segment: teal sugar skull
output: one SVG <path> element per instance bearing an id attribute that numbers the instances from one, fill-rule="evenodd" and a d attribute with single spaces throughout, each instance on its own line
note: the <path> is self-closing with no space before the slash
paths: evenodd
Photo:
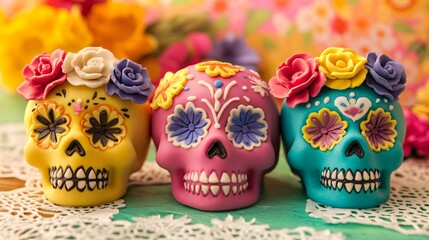
<path id="1" fill-rule="evenodd" d="M 401 165 L 403 157 L 402 145 L 405 133 L 405 121 L 401 107 L 396 98 L 403 90 L 406 77 L 401 65 L 384 55 L 377 56 L 371 53 L 365 58 L 359 56 L 351 49 L 328 48 L 318 59 L 307 55 L 294 55 L 278 68 L 277 77 L 270 80 L 271 92 L 278 96 L 287 92 L 281 113 L 281 128 L 287 160 L 293 172 L 300 177 L 309 198 L 324 205 L 343 208 L 367 208 L 376 206 L 386 201 L 390 194 L 390 177 L 393 171 Z M 351 76 L 346 80 L 339 77 Z"/>

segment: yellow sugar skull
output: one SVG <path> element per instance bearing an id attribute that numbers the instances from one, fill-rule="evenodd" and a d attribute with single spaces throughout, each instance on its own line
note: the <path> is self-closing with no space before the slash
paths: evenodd
<path id="1" fill-rule="evenodd" d="M 43 190 L 48 200 L 60 205 L 75 206 L 88 206 L 109 202 L 117 199 L 125 194 L 130 174 L 140 169 L 147 154 L 150 140 L 149 129 L 150 114 L 147 99 L 154 89 L 147 74 L 146 69 L 128 60 L 117 61 L 108 50 L 100 48 L 86 48 L 75 54 L 58 50 L 51 54 L 43 54 L 35 58 L 24 70 L 25 81 L 17 90 L 29 101 L 25 114 L 25 125 L 28 135 L 28 140 L 24 148 L 24 156 L 27 162 L 41 171 Z"/>

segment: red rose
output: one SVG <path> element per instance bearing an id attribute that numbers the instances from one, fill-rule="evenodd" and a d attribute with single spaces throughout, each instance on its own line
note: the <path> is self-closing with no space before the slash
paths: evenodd
<path id="1" fill-rule="evenodd" d="M 286 103 L 293 108 L 298 104 L 308 102 L 311 97 L 316 97 L 326 82 L 326 76 L 319 70 L 317 61 L 311 56 L 307 54 L 294 54 L 277 68 L 276 77 L 270 79 L 269 83 L 272 95 L 278 98 L 286 98 Z"/>
<path id="2" fill-rule="evenodd" d="M 64 50 L 56 49 L 51 55 L 46 53 L 42 53 L 41 55 L 35 57 L 30 64 L 26 65 L 23 70 L 23 76 L 25 77 L 26 81 L 19 86 L 17 90 L 26 100 L 37 100 L 46 98 L 51 89 L 58 85 L 62 83 L 66 80 L 66 75 L 62 71 L 62 67 L 66 54 Z"/>

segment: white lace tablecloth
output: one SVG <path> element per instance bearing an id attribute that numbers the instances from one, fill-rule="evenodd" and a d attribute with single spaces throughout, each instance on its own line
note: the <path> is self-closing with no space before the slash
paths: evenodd
<path id="1" fill-rule="evenodd" d="M 0 239 L 126 239 L 142 238 L 147 239 L 229 239 L 233 238 L 242 239 L 346 239 L 343 233 L 333 233 L 328 230 L 318 231 L 310 227 L 300 227 L 293 229 L 270 229 L 268 225 L 257 225 L 255 219 L 248 221 L 242 218 L 234 218 L 229 215 L 224 219 L 211 219 L 212 227 L 201 224 L 192 223 L 192 219 L 185 217 L 175 218 L 171 215 L 163 217 L 158 215 L 145 218 L 133 217 L 133 222 L 112 220 L 113 216 L 118 213 L 120 208 L 126 207 L 126 202 L 121 199 L 111 203 L 93 207 L 61 207 L 53 204 L 45 199 L 42 192 L 40 182 L 40 176 L 37 170 L 27 165 L 22 156 L 22 149 L 26 139 L 22 124 L 0 125 L 0 178 L 8 178 L 13 177 L 25 181 L 25 187 L 10 191 L 0 192 Z M 330 208 L 308 200 L 306 210 L 312 217 L 321 218 L 328 223 L 344 223 L 348 222 L 383 226 L 406 234 L 429 235 L 429 217 L 428 213 L 429 203 L 429 188 L 427 183 L 429 179 L 429 161 L 413 161 L 407 160 L 392 178 L 392 195 L 389 201 L 376 208 L 363 210 Z M 152 162 L 146 162 L 139 172 L 133 174 L 130 179 L 130 184 L 141 184 L 145 185 L 169 183 L 170 178 L 168 173 Z"/>

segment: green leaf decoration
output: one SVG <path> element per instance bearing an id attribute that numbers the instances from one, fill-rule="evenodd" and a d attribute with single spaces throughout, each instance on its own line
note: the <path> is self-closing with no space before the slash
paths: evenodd
<path id="1" fill-rule="evenodd" d="M 399 21 L 394 24 L 394 29 L 399 32 L 408 33 L 413 33 L 415 32 L 413 28 L 409 25 L 403 22 L 399 22 Z"/>
<path id="2" fill-rule="evenodd" d="M 265 37 L 262 40 L 262 44 L 264 48 L 264 49 L 269 50 L 273 50 L 277 49 L 277 45 L 272 39 Z"/>
<path id="3" fill-rule="evenodd" d="M 312 32 L 309 31 L 309 32 L 304 33 L 303 38 L 303 39 L 305 46 L 310 46 L 313 40 Z"/>
<path id="4" fill-rule="evenodd" d="M 250 12 L 248 17 L 247 24 L 245 28 L 245 32 L 247 35 L 256 32 L 256 31 L 261 25 L 263 23 L 268 19 L 270 18 L 271 14 L 271 12 L 267 10 L 255 10 Z"/>

